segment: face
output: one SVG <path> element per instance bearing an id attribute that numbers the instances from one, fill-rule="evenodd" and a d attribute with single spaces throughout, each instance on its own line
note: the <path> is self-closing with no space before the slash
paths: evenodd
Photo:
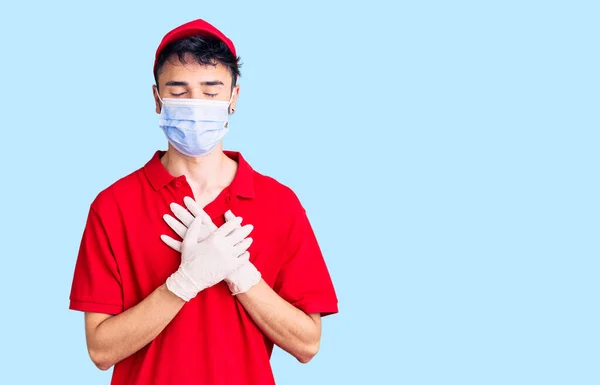
<path id="1" fill-rule="evenodd" d="M 197 62 L 191 54 L 184 57 L 185 65 L 179 61 L 178 57 L 174 55 L 165 62 L 158 77 L 158 88 L 154 85 L 152 86 L 156 105 L 156 112 L 160 114 L 161 108 L 161 104 L 157 94 L 159 91 L 161 99 L 168 98 L 187 98 L 229 101 L 232 94 L 231 88 L 232 82 L 232 77 L 229 69 L 218 62 L 215 66 L 209 65 L 202 65 Z M 233 90 L 234 95 L 230 107 L 230 114 L 234 110 L 239 92 L 239 84 Z"/>

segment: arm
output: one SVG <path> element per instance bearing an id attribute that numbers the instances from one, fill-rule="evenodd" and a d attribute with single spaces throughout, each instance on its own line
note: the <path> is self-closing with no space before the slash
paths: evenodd
<path id="1" fill-rule="evenodd" d="M 105 208 L 103 216 L 98 213 L 93 204 L 89 213 L 76 264 L 70 298 L 70 309 L 85 312 L 85 327 L 88 352 L 95 365 L 101 370 L 105 370 L 136 352 L 153 340 L 177 314 L 185 302 L 167 290 L 166 285 L 160 286 L 139 303 L 124 312 L 122 284 L 116 259 L 110 244 L 107 228 L 114 228 L 111 224 L 115 214 Z"/>
<path id="2" fill-rule="evenodd" d="M 223 280 L 225 276 L 239 267 L 244 262 L 236 257 L 245 253 L 251 242 L 251 238 L 246 238 L 253 226 L 240 227 L 241 219 L 232 220 L 225 226 L 206 237 L 210 228 L 202 224 L 202 218 L 193 219 L 182 243 L 178 243 L 182 253 L 182 261 L 178 270 L 166 279 L 166 283 L 157 288 L 141 302 L 128 310 L 115 316 L 97 313 L 86 313 L 86 333 L 89 354 L 92 360 L 100 369 L 105 370 L 125 358 L 138 351 L 151 341 L 169 324 L 186 302 L 195 297 L 197 293 Z M 167 242 L 172 239 L 166 235 Z"/>
<path id="3" fill-rule="evenodd" d="M 289 353 L 302 363 L 308 363 L 318 352 L 321 334 L 321 323 L 320 314 L 312 314 L 308 315 L 301 310 L 295 307 L 279 296 L 265 281 L 261 280 L 259 284 L 254 286 L 244 293 L 237 294 L 236 296 L 247 312 L 265 335 L 281 348 Z"/>
<path id="4" fill-rule="evenodd" d="M 246 259 L 239 268 L 224 277 L 233 295 L 236 295 L 243 307 L 264 334 L 276 344 L 303 363 L 309 362 L 318 352 L 321 335 L 321 313 L 317 312 L 317 305 L 310 306 L 310 311 L 304 312 L 301 308 L 307 309 L 307 304 L 297 300 L 293 303 L 284 295 L 279 294 L 260 278 L 260 274 L 251 262 Z M 319 293 L 319 310 L 328 314 L 337 313 L 337 306 L 332 305 L 335 294 L 314 235 L 304 214 L 301 219 L 309 232 L 308 242 L 301 242 L 305 248 L 295 248 L 295 254 L 305 256 L 295 258 L 296 263 L 289 263 L 281 275 L 281 281 L 288 282 L 283 292 L 292 300 L 299 293 L 301 298 L 311 298 L 302 293 L 307 273 L 301 269 L 310 269 L 311 274 L 317 274 L 321 286 L 311 287 L 307 290 Z M 180 222 L 168 215 L 165 219 L 170 227 L 182 238 L 187 237 L 186 228 L 193 219 L 201 217 L 211 226 L 212 232 L 216 228 L 211 220 L 191 198 L 187 197 L 184 200 L 189 212 L 179 205 L 173 204 L 173 211 Z M 181 250 L 181 243 L 163 235 L 162 240 L 175 250 Z M 235 219 L 241 224 L 241 219 L 229 211 L 225 215 L 226 223 L 222 228 L 231 224 Z M 329 295 L 327 306 L 320 297 L 324 293 Z M 293 267 L 299 264 L 301 268 Z"/>
<path id="5" fill-rule="evenodd" d="M 150 342 L 167 326 L 186 302 L 174 294 L 163 284 L 142 301 L 124 312 L 115 316 L 99 313 L 85 312 L 85 324 L 87 345 L 90 358 L 99 369 L 106 370 L 118 362 L 132 355 Z"/>
<path id="6" fill-rule="evenodd" d="M 181 309 L 185 302 L 196 296 L 198 292 L 220 281 L 244 261 L 236 258 L 239 254 L 248 256 L 246 251 L 251 243 L 251 239 L 245 239 L 253 227 L 249 226 L 240 227 L 240 220 L 232 221 L 230 225 L 205 237 L 211 229 L 202 224 L 202 220 L 190 221 L 188 235 L 180 245 L 182 262 L 178 270 L 166 279 L 166 283 L 157 288 L 141 302 L 123 312 L 122 285 L 116 260 L 112 252 L 106 227 L 97 211 L 91 207 L 76 264 L 70 299 L 70 308 L 86 312 L 85 319 L 86 337 L 89 355 L 98 368 L 105 370 L 140 350 L 155 338 L 171 321 Z"/>
<path id="7" fill-rule="evenodd" d="M 265 281 L 260 278 L 260 274 L 249 261 L 245 261 L 244 266 L 227 276 L 226 280 L 230 289 L 237 297 L 248 313 L 264 334 L 276 344 L 303 363 L 309 362 L 318 352 L 321 333 L 321 327 L 320 314 L 308 315 L 288 302 L 277 294 Z M 181 222 L 169 216 L 164 216 L 169 226 L 183 239 L 187 234 L 186 226 L 196 218 L 202 218 L 210 227 L 213 232 L 216 228 L 211 219 L 196 203 L 193 199 L 186 197 L 184 201 L 189 211 L 176 204 L 172 206 L 173 212 Z M 176 250 L 181 250 L 181 243 L 164 236 L 163 240 L 171 247 Z M 236 217 L 229 211 L 224 215 L 228 226 L 233 223 Z M 238 219 L 241 224 L 241 218 Z"/>

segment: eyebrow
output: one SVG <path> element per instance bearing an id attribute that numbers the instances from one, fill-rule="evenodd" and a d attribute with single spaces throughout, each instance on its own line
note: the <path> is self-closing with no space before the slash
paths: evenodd
<path id="1" fill-rule="evenodd" d="M 215 80 L 213 81 L 205 81 L 200 83 L 200 85 L 205 86 L 209 86 L 224 85 L 223 81 Z M 169 86 L 189 86 L 188 82 L 182 81 L 169 81 L 164 85 Z"/>

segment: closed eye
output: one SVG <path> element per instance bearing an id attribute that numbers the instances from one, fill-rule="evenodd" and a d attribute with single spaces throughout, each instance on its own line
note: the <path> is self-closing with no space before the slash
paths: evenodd
<path id="1" fill-rule="evenodd" d="M 219 94 L 215 94 L 205 93 L 203 94 L 209 97 L 209 98 L 213 98 L 217 96 Z"/>
<path id="2" fill-rule="evenodd" d="M 183 92 L 178 94 L 171 93 L 172 96 L 178 97 L 183 95 L 188 92 Z"/>

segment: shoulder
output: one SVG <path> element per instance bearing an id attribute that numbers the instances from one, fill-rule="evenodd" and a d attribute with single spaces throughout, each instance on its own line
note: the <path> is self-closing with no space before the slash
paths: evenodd
<path id="1" fill-rule="evenodd" d="M 292 188 L 280 182 L 274 178 L 254 171 L 254 182 L 255 192 L 258 199 L 268 204 L 277 210 L 284 213 L 288 213 L 291 215 L 296 215 L 303 212 L 304 210 L 299 198 Z"/>
<path id="2" fill-rule="evenodd" d="M 140 200 L 143 193 L 143 187 L 145 175 L 142 167 L 119 179 L 98 193 L 91 205 L 91 210 L 94 211 L 101 217 L 118 214 L 121 206 L 135 200 Z"/>

